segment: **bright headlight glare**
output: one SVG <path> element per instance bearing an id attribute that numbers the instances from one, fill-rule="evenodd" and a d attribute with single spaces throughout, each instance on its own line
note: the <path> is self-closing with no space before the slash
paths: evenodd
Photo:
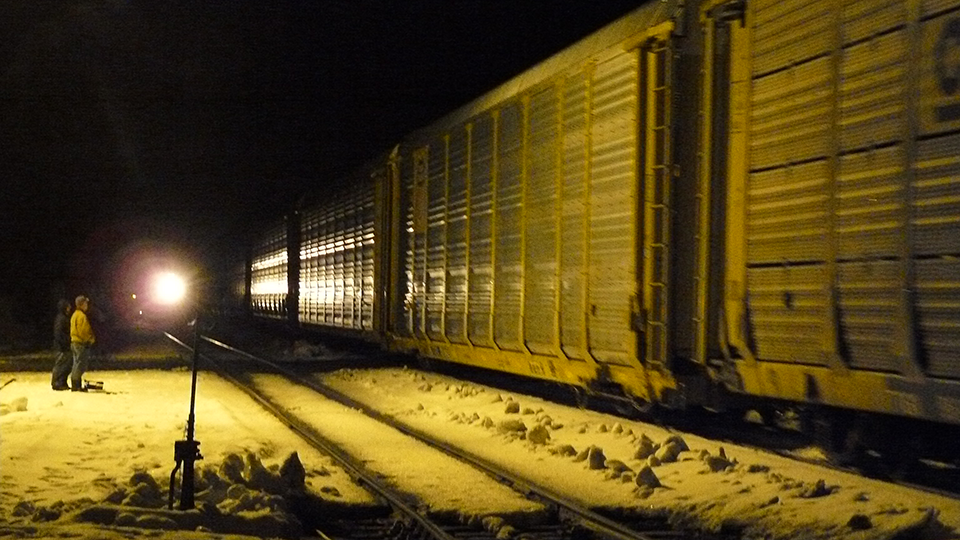
<path id="1" fill-rule="evenodd" d="M 175 304 L 180 302 L 184 297 L 186 293 L 186 285 L 183 279 L 174 273 L 167 272 L 158 275 L 155 282 L 154 288 L 154 292 L 157 302 L 165 304 Z"/>

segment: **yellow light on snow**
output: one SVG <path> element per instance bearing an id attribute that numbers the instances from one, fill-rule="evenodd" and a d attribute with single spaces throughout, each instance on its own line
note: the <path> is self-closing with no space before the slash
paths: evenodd
<path id="1" fill-rule="evenodd" d="M 184 297 L 186 293 L 186 285 L 183 279 L 179 276 L 170 272 L 166 272 L 157 276 L 154 286 L 154 293 L 156 298 L 159 303 L 171 305 L 180 302 Z"/>

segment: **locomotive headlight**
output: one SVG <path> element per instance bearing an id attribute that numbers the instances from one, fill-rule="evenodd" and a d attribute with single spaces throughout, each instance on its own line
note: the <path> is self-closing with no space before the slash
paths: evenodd
<path id="1" fill-rule="evenodd" d="M 171 272 L 165 272 L 157 275 L 155 279 L 153 292 L 157 302 L 162 304 L 171 305 L 179 303 L 186 296 L 186 284 L 183 278 L 178 275 Z"/>

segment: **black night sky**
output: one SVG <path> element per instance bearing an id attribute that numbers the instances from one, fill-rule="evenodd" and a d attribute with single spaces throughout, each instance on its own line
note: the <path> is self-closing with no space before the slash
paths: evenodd
<path id="1" fill-rule="evenodd" d="M 304 192 L 321 191 L 343 172 L 389 148 L 402 135 L 443 115 L 638 6 L 642 1 L 542 0 L 362 0 L 162 2 L 108 0 L 4 2 L 0 10 L 0 232 L 4 241 L 0 271 L 0 341 L 16 326 L 43 327 L 43 339 L 57 299 L 83 293 L 104 297 L 114 293 L 120 271 L 141 255 L 184 257 L 206 268 L 236 254 L 240 239 L 263 218 L 275 218 Z"/>

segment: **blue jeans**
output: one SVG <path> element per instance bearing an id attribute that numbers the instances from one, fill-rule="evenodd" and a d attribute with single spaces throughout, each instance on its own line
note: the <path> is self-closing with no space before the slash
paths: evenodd
<path id="1" fill-rule="evenodd" d="M 61 350 L 57 354 L 52 372 L 52 387 L 61 387 L 67 385 L 68 377 L 71 371 L 73 362 L 73 357 L 72 352 Z"/>
<path id="2" fill-rule="evenodd" d="M 70 344 L 73 355 L 73 367 L 70 374 L 71 382 L 71 388 L 77 390 L 82 388 L 82 376 L 87 369 L 89 364 L 89 345 L 75 342 Z"/>

